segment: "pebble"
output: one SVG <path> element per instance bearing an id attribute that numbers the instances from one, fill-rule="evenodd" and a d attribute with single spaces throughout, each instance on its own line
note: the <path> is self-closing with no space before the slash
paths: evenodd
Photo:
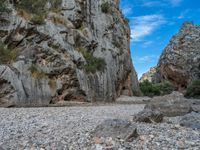
<path id="1" fill-rule="evenodd" d="M 133 104 L 129 105 L 125 105 L 117 104 L 119 105 L 79 107 L 74 107 L 30 108 L 0 108 L 0 149 L 10 149 L 45 150 L 49 150 L 53 149 L 58 150 L 130 150 L 138 149 L 141 150 L 147 150 L 151 149 L 155 150 L 166 149 L 181 149 L 196 150 L 200 149 L 200 131 L 189 128 L 182 127 L 176 124 L 175 124 L 179 118 L 174 117 L 172 123 L 168 123 L 166 122 L 157 124 L 133 123 L 137 126 L 139 137 L 130 142 L 128 142 L 123 139 L 118 138 L 114 139 L 110 137 L 92 137 L 90 133 L 95 129 L 95 127 L 106 119 L 124 119 L 131 120 L 132 116 L 140 111 L 144 108 L 144 105 Z"/>

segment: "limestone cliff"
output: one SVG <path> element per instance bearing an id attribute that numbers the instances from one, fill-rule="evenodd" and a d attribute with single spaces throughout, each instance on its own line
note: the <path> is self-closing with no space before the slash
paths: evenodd
<path id="1" fill-rule="evenodd" d="M 200 77 L 200 26 L 197 26 L 189 22 L 185 22 L 182 26 L 180 30 L 171 40 L 168 46 L 166 47 L 161 56 L 157 66 L 157 70 L 156 79 L 159 81 L 167 80 L 171 82 L 178 90 L 182 90 L 186 88 L 190 82 Z"/>
<path id="2" fill-rule="evenodd" d="M 124 17 L 119 9 L 119 0 L 56 0 L 15 0 L 11 1 L 1 0 L 0 15 L 0 85 L 0 99 L 1 103 L 13 103 L 16 105 L 46 105 L 50 103 L 55 103 L 59 101 L 114 101 L 120 94 L 124 93 L 131 95 L 138 90 L 138 86 L 137 75 L 133 67 L 130 55 L 129 43 L 130 41 L 130 31 L 127 20 Z"/>
<path id="3" fill-rule="evenodd" d="M 154 82 L 155 78 L 156 71 L 156 67 L 151 67 L 150 70 L 143 74 L 139 81 L 141 82 L 145 82 L 143 81 L 148 80 L 150 82 Z"/>

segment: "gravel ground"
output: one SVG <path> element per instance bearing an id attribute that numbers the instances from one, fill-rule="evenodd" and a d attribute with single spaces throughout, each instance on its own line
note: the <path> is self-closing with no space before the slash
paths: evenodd
<path id="1" fill-rule="evenodd" d="M 136 150 L 147 149 L 153 150 L 157 149 L 159 150 L 164 149 L 168 150 L 183 149 L 200 150 L 200 130 L 193 130 L 189 128 L 184 128 L 174 124 L 167 123 L 155 124 L 135 123 L 138 129 L 139 137 L 132 142 L 126 142 L 122 140 L 109 138 L 107 139 L 94 140 L 91 136 L 90 132 L 99 124 L 106 119 L 127 119 L 131 121 L 132 115 L 142 110 L 145 105 L 136 105 L 119 105 L 79 107 L 60 107 L 38 108 L 9 108 L 11 109 L 0 108 L 0 150 L 4 149 L 19 150 L 17 149 L 38 150 L 49 150 L 53 149 L 57 150 L 104 150 Z"/>
<path id="2" fill-rule="evenodd" d="M 70 149 L 82 149 L 91 141 L 88 141 L 89 136 L 89 132 L 105 119 L 119 118 L 130 119 L 132 115 L 143 109 L 143 105 L 117 105 L 113 106 L 101 106 L 79 107 L 60 107 L 38 108 L 12 108 L 8 109 L 0 108 L 0 149 L 2 148 L 6 150 L 9 149 L 38 149 L 42 148 L 49 149 L 60 149 L 60 150 L 69 148 Z"/>

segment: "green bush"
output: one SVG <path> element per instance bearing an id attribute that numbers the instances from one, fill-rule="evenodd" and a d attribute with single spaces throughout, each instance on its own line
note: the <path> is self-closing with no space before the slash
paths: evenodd
<path id="1" fill-rule="evenodd" d="M 150 97 L 163 95 L 170 94 L 174 89 L 172 85 L 168 82 L 166 82 L 154 84 L 146 80 L 147 81 L 145 81 L 141 83 L 140 84 L 140 89 L 144 96 L 150 96 Z"/>
<path id="2" fill-rule="evenodd" d="M 83 67 L 87 73 L 95 73 L 97 71 L 104 71 L 106 64 L 105 60 L 101 58 L 97 58 L 92 55 L 92 53 L 88 52 L 87 51 L 85 48 L 79 48 L 78 51 L 82 53 L 84 58 L 85 58 L 86 62 L 86 63 Z"/>
<path id="3" fill-rule="evenodd" d="M 110 9 L 110 4 L 108 2 L 104 2 L 101 6 L 101 9 L 103 13 L 108 13 Z"/>
<path id="4" fill-rule="evenodd" d="M 155 85 L 159 87 L 160 93 L 160 95 L 166 95 L 172 93 L 173 90 L 174 92 L 174 87 L 173 86 L 170 82 L 166 81 L 164 81 L 164 82 L 156 84 Z"/>
<path id="5" fill-rule="evenodd" d="M 7 1 L 5 0 L 0 0 L 0 13 L 8 12 L 6 13 L 10 12 L 10 9 L 7 8 L 5 2 Z"/>
<path id="6" fill-rule="evenodd" d="M 189 98 L 200 98 L 200 79 L 193 81 L 188 87 L 186 91 L 186 92 L 185 96 Z"/>
<path id="7" fill-rule="evenodd" d="M 160 95 L 160 92 L 159 87 L 153 84 L 147 80 L 141 83 L 140 84 L 140 89 L 144 96 L 148 96 L 152 97 L 155 96 Z"/>
<path id="8" fill-rule="evenodd" d="M 45 0 L 22 0 L 16 5 L 18 9 L 20 9 L 24 10 L 29 13 L 33 14 L 37 14 L 38 15 L 45 12 L 45 8 L 44 10 L 47 1 Z"/>
<path id="9" fill-rule="evenodd" d="M 8 64 L 13 62 L 16 61 L 18 55 L 18 51 L 16 50 L 12 50 L 8 48 L 7 47 L 6 45 L 0 42 L 0 64 Z"/>
<path id="10" fill-rule="evenodd" d="M 91 73 L 95 73 L 97 71 L 103 71 L 105 67 L 105 61 L 104 60 L 99 58 L 96 58 L 92 60 L 92 63 L 88 63 L 85 65 L 84 66 L 84 70 L 85 68 L 86 72 Z"/>
<path id="11" fill-rule="evenodd" d="M 45 15 L 34 15 L 31 19 L 31 21 L 32 23 L 40 25 L 45 24 L 45 20 L 44 22 L 45 18 Z"/>

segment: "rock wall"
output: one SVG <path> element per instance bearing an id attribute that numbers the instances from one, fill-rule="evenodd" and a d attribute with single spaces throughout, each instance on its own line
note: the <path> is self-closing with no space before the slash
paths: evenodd
<path id="1" fill-rule="evenodd" d="M 125 93 L 131 96 L 133 92 L 138 90 L 138 86 L 137 75 L 133 67 L 129 49 L 130 35 L 130 30 L 127 22 L 119 9 L 119 0 L 108 0 L 108 2 L 101 0 L 61 0 L 56 1 L 52 0 L 46 1 L 33 1 L 35 5 L 26 5 L 32 1 L 18 0 L 12 1 L 5 1 L 5 5 L 9 11 L 0 9 L 0 53 L 2 54 L 0 57 L 0 92 L 3 88 L 6 92 L 0 93 L 0 100 L 14 103 L 16 105 L 46 105 L 60 101 L 114 101 L 120 95 Z M 35 8 L 43 13 L 35 13 Z"/>
<path id="2" fill-rule="evenodd" d="M 167 80 L 171 82 L 178 90 L 182 90 L 186 88 L 191 81 L 192 81 L 199 78 L 200 76 L 200 26 L 197 26 L 192 23 L 188 22 L 185 22 L 182 26 L 180 30 L 171 40 L 168 46 L 166 47 L 161 56 L 157 66 L 157 74 L 156 79 L 159 81 Z"/>
<path id="3" fill-rule="evenodd" d="M 143 74 L 139 81 L 140 82 L 145 82 L 143 81 L 148 80 L 150 82 L 155 82 L 155 81 L 156 67 L 151 67 L 150 70 Z"/>

